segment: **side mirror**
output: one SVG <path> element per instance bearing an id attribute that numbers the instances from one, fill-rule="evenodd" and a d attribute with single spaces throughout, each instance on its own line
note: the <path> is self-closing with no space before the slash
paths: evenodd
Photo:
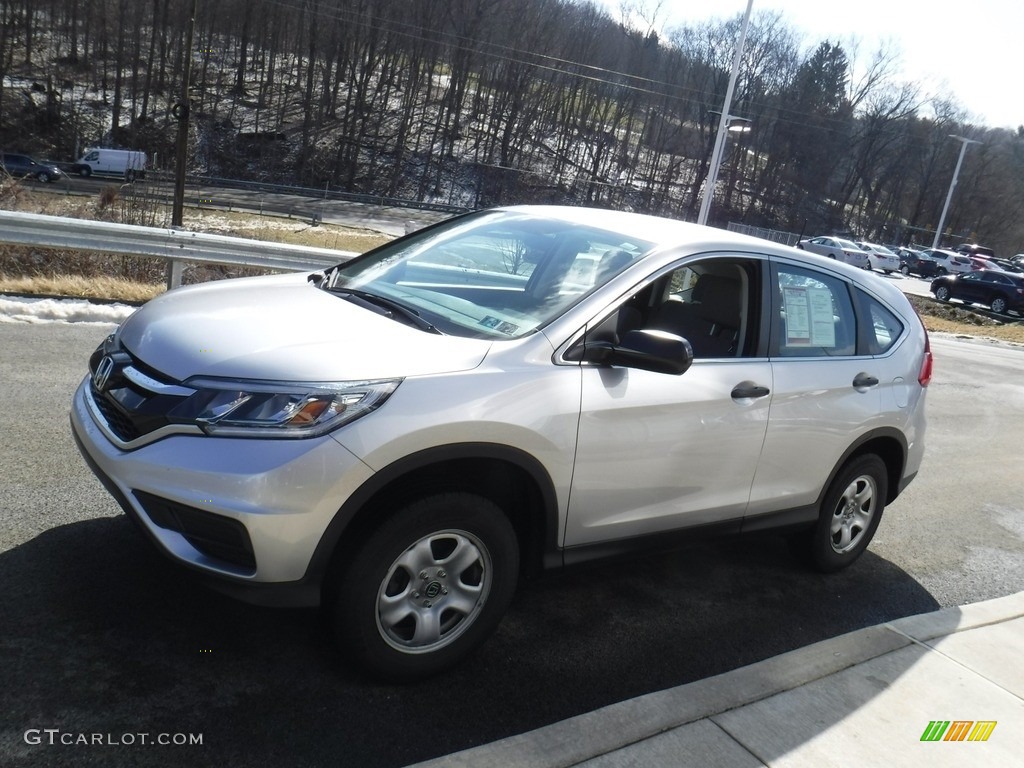
<path id="1" fill-rule="evenodd" d="M 615 344 L 605 341 L 590 342 L 585 345 L 582 359 L 588 362 L 643 370 L 674 375 L 681 375 L 689 368 L 693 360 L 693 352 L 690 343 L 682 337 L 659 330 L 642 329 L 630 331 L 623 336 L 619 344 Z"/>

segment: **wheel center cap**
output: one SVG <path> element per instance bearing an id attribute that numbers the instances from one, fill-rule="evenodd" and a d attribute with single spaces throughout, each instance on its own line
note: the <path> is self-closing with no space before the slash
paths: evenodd
<path id="1" fill-rule="evenodd" d="M 424 595 L 429 599 L 433 599 L 442 593 L 442 587 L 441 583 L 435 580 L 428 584 L 424 590 Z"/>

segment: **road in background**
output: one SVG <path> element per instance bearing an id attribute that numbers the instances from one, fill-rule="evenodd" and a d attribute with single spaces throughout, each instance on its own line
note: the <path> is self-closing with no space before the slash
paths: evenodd
<path id="1" fill-rule="evenodd" d="M 0 515 L 0 661 L 5 675 L 0 697 L 0 765 L 155 766 L 175 761 L 192 766 L 276 765 L 400 766 L 522 732 L 631 697 L 700 679 L 861 627 L 899 617 L 1024 591 L 1024 505 L 1019 492 L 1019 435 L 1024 434 L 1024 349 L 933 338 L 937 369 L 929 395 L 930 430 L 923 472 L 887 512 L 872 547 L 855 567 L 832 577 L 806 572 L 791 559 L 783 540 L 772 536 L 706 543 L 669 555 L 613 563 L 524 583 L 498 632 L 468 662 L 443 677 L 410 686 L 381 685 L 364 678 L 337 656 L 316 612 L 258 609 L 222 597 L 197 584 L 154 551 L 91 475 L 73 445 L 67 418 L 69 403 L 92 349 L 110 330 L 106 326 L 0 324 Z M 91 734 L 201 733 L 202 747 L 26 745 L 22 734 L 32 728 Z"/>
<path id="2" fill-rule="evenodd" d="M 289 217 L 313 221 L 314 217 L 320 222 L 369 229 L 394 236 L 398 236 L 449 217 L 454 214 L 386 204 L 388 200 L 382 199 L 380 204 L 314 197 L 297 192 L 231 188 L 208 185 L 186 184 L 185 206 L 211 210 L 244 211 L 250 213 Z M 53 183 L 43 183 L 32 179 L 24 180 L 34 191 L 60 195 L 93 196 L 111 186 L 162 202 L 169 207 L 173 196 L 173 186 L 170 182 L 148 179 L 129 184 L 119 179 L 69 176 Z"/>

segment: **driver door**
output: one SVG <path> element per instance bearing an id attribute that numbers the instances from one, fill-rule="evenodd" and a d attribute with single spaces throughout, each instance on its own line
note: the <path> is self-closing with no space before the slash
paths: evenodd
<path id="1" fill-rule="evenodd" d="M 583 365 L 581 410 L 575 464 L 564 539 L 565 548 L 713 523 L 743 519 L 767 426 L 773 373 L 760 341 L 760 302 L 763 262 L 755 259 L 717 258 L 681 267 L 651 286 L 651 295 L 637 308 L 634 296 L 623 310 L 640 316 L 640 325 L 691 337 L 695 355 L 691 368 L 679 376 L 630 368 Z M 705 285 L 734 286 L 737 311 L 721 311 L 731 300 L 705 290 L 705 301 L 698 301 L 700 282 L 710 275 Z M 692 325 L 673 328 L 659 324 L 659 317 L 692 318 Z M 735 334 L 734 343 L 722 342 L 722 334 Z M 710 315 L 719 322 L 709 325 L 704 315 Z M 715 343 L 707 343 L 709 334 L 716 334 Z"/>

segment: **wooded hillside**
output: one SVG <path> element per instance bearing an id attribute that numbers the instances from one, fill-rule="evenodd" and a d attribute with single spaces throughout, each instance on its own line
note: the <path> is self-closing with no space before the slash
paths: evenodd
<path id="1" fill-rule="evenodd" d="M 0 0 L 0 146 L 46 158 L 70 160 L 87 145 L 144 149 L 158 165 L 170 169 L 177 126 L 171 108 L 179 101 L 186 54 L 193 58 L 190 164 L 193 172 L 480 206 L 519 202 L 552 202 L 628 208 L 694 220 L 707 172 L 740 20 L 679 28 L 662 37 L 625 26 L 589 3 L 566 0 L 198 0 L 193 51 L 183 50 L 194 0 Z M 982 141 L 967 152 L 948 222 L 949 244 L 979 239 L 1006 255 L 1024 250 L 1024 132 L 973 125 L 957 104 L 925 94 L 914 84 L 897 82 L 889 53 L 848 50 L 835 41 L 802 41 L 778 15 L 754 14 L 731 112 L 749 120 L 750 131 L 728 137 L 711 223 L 733 221 L 817 234 L 846 229 L 873 240 L 931 242 L 960 148 L 950 133 Z"/>

